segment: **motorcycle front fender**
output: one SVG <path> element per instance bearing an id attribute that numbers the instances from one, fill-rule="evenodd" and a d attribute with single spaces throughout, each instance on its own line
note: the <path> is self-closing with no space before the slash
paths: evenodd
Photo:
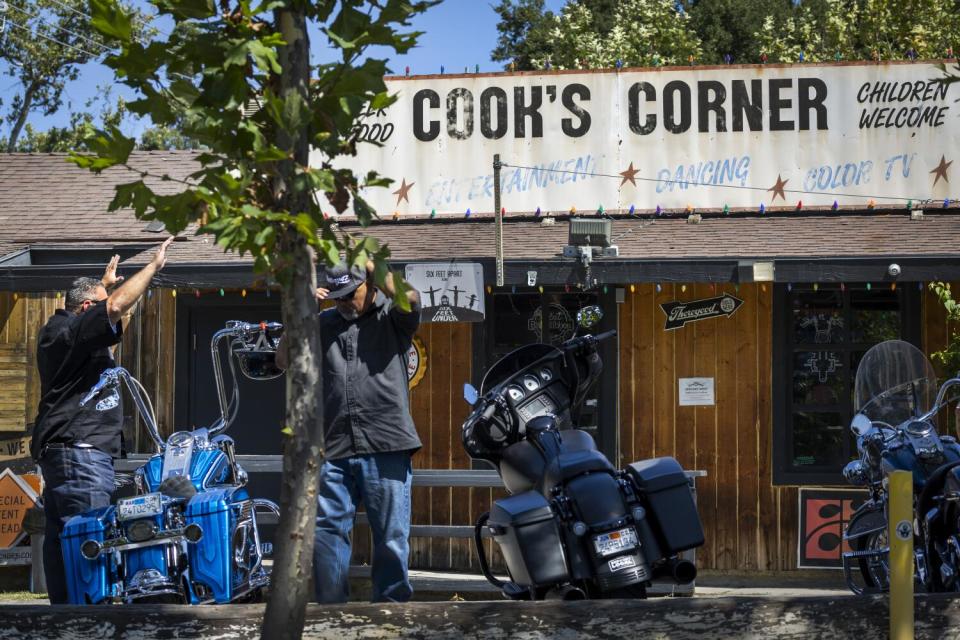
<path id="1" fill-rule="evenodd" d="M 861 506 L 851 519 L 844 533 L 843 540 L 850 541 L 868 535 L 886 528 L 887 524 L 887 520 L 881 503 L 869 502 Z"/>

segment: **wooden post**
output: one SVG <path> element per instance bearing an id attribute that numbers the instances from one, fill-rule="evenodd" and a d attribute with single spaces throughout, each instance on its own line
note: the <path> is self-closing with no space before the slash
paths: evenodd
<path id="1" fill-rule="evenodd" d="M 908 471 L 894 471 L 889 476 L 889 518 L 888 525 L 890 584 L 889 608 L 890 612 L 890 640 L 914 640 L 914 600 L 913 583 L 914 579 L 913 538 L 913 509 L 912 500 L 913 480 L 912 473 Z"/>
<path id="2" fill-rule="evenodd" d="M 504 286 L 503 243 L 503 219 L 501 201 L 501 193 L 500 176 L 501 164 L 499 154 L 495 154 L 493 164 L 494 198 L 495 218 L 496 222 L 495 231 L 496 255 L 496 286 L 500 287 Z"/>

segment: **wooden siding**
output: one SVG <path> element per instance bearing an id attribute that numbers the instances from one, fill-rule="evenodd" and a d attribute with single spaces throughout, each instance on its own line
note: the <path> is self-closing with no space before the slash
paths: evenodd
<path id="1" fill-rule="evenodd" d="M 640 284 L 626 290 L 624 303 L 619 307 L 621 390 L 619 466 L 646 457 L 675 456 L 686 469 L 704 469 L 708 476 L 697 480 L 698 503 L 706 534 L 706 545 L 698 551 L 698 565 L 704 568 L 756 570 L 794 569 L 796 552 L 796 489 L 772 486 L 771 460 L 772 416 L 770 393 L 772 386 L 772 285 L 739 285 L 687 284 L 662 284 L 659 293 L 654 284 Z M 717 296 L 727 292 L 745 301 L 732 316 L 697 321 L 671 331 L 663 330 L 665 318 L 659 304 L 675 300 L 689 301 Z M 678 381 L 682 377 L 711 377 L 715 384 L 715 406 L 679 407 Z"/>
<path id="2" fill-rule="evenodd" d="M 40 397 L 40 382 L 35 360 L 37 336 L 41 328 L 57 308 L 62 308 L 64 300 L 61 293 L 17 293 L 5 291 L 0 293 L 0 430 L 9 431 L 30 430 L 35 420 Z M 127 368 L 143 382 L 157 411 L 159 424 L 166 433 L 172 428 L 175 324 L 175 300 L 168 291 L 156 291 L 139 304 L 129 322 L 125 325 L 123 339 L 114 352 L 118 364 Z M 148 443 L 142 429 L 135 429 L 133 441 L 126 444 L 129 450 L 137 450 L 135 445 Z M 131 417 L 135 412 L 128 402 L 124 412 Z"/>

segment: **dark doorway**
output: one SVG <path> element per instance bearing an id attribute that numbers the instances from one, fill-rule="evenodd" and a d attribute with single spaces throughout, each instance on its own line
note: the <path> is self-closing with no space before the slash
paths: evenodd
<path id="1" fill-rule="evenodd" d="M 183 295 L 178 298 L 175 409 L 175 422 L 179 430 L 210 426 L 220 415 L 214 380 L 210 345 L 213 334 L 231 320 L 258 322 L 265 320 L 280 320 L 279 295 L 268 298 L 262 291 L 243 296 L 236 294 L 203 296 L 199 298 Z M 281 454 L 281 432 L 285 409 L 285 377 L 264 381 L 246 379 L 238 370 L 240 402 L 237 417 L 225 433 L 235 440 L 237 453 L 262 455 Z M 280 473 L 251 473 L 247 487 L 251 496 L 279 501 Z M 230 373 L 226 358 L 227 339 L 220 344 L 228 397 L 230 392 Z M 268 526 L 263 533 L 265 540 L 272 541 L 272 526 Z"/>

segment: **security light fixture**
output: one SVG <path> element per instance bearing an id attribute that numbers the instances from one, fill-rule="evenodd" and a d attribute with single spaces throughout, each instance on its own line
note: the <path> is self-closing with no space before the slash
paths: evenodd
<path id="1" fill-rule="evenodd" d="M 610 247 L 612 232 L 612 219 L 598 219 L 570 218 L 569 223 L 569 230 L 568 243 L 572 246 L 603 247 Z"/>
<path id="2" fill-rule="evenodd" d="M 563 256 L 578 259 L 583 265 L 588 266 L 595 257 L 616 257 L 620 254 L 616 245 L 611 244 L 612 228 L 612 220 L 600 218 L 596 219 L 572 218 L 569 220 L 568 245 L 563 248 Z"/>

